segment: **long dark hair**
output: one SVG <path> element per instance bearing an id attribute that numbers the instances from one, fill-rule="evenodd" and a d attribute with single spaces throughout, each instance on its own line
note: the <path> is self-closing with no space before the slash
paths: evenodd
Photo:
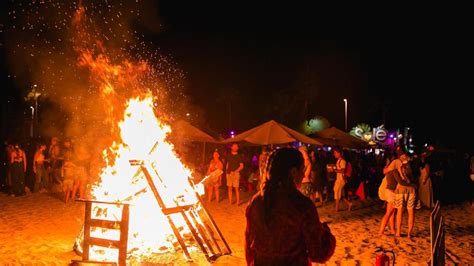
<path id="1" fill-rule="evenodd" d="M 304 162 L 302 154 L 298 150 L 291 148 L 285 148 L 274 151 L 269 157 L 267 163 L 265 180 L 261 191 L 263 198 L 264 210 L 264 219 L 266 224 L 268 224 L 270 220 L 270 216 L 273 210 L 273 206 L 277 195 L 277 190 L 281 188 L 286 189 L 296 189 L 294 181 L 289 175 L 292 168 L 298 168 L 302 166 Z"/>

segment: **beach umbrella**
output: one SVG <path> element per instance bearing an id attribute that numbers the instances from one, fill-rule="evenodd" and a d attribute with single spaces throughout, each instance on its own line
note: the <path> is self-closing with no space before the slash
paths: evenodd
<path id="1" fill-rule="evenodd" d="M 320 142 L 304 135 L 273 120 L 267 122 L 244 132 L 235 136 L 235 137 L 227 139 L 221 142 L 222 143 L 242 142 L 243 141 L 254 144 L 260 145 L 283 144 L 298 141 L 309 144 L 322 145 Z"/>
<path id="2" fill-rule="evenodd" d="M 315 139 L 325 145 L 332 146 L 339 146 L 344 148 L 359 149 L 366 148 L 369 146 L 368 143 L 349 134 L 335 127 L 331 127 L 318 132 L 313 133 Z"/>
<path id="3" fill-rule="evenodd" d="M 202 161 L 205 162 L 206 147 L 206 143 L 219 143 L 219 141 L 210 135 L 206 133 L 202 130 L 194 126 L 188 122 L 183 120 L 178 120 L 171 125 L 174 137 L 178 140 L 178 145 L 181 149 L 185 142 L 202 142 Z"/>
<path id="4" fill-rule="evenodd" d="M 171 125 L 173 132 L 177 137 L 179 139 L 183 141 L 195 141 L 200 142 L 217 143 L 218 141 L 213 137 L 202 130 L 192 125 L 188 122 L 183 120 L 179 120 L 177 121 Z"/>

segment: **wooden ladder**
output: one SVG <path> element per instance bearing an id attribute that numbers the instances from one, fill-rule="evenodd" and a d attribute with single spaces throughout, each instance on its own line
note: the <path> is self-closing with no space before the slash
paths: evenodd
<path id="1" fill-rule="evenodd" d="M 164 203 L 152 177 L 152 173 L 156 177 L 155 180 L 161 180 L 156 171 L 150 171 L 149 168 L 152 167 L 141 162 L 140 167 L 142 172 L 146 178 L 149 185 L 162 211 L 166 216 L 176 238 L 187 260 L 192 262 L 192 259 L 190 255 L 185 242 L 172 218 L 172 214 L 180 214 L 185 222 L 193 237 L 198 244 L 201 250 L 209 262 L 216 260 L 219 256 L 231 254 L 231 249 L 218 228 L 216 224 L 203 205 L 199 195 L 197 193 L 198 202 L 191 205 L 180 205 L 176 202 L 176 206 L 168 207 Z M 201 224 L 199 220 L 203 221 Z"/>
<path id="2" fill-rule="evenodd" d="M 84 263 L 101 263 L 90 260 L 90 247 L 94 245 L 109 248 L 113 248 L 118 249 L 118 259 L 117 261 L 119 266 L 126 266 L 128 234 L 129 226 L 129 204 L 115 203 L 89 200 L 83 200 L 85 204 L 84 235 L 83 243 L 82 260 L 79 264 Z M 119 206 L 122 208 L 121 221 L 114 221 L 92 218 L 92 204 L 105 204 Z M 114 240 L 91 237 L 91 227 L 119 230 L 120 234 L 119 240 Z"/>

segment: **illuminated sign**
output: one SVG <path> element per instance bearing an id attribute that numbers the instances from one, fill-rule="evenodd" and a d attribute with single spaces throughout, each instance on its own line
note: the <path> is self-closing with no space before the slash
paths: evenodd
<path id="1" fill-rule="evenodd" d="M 359 124 L 351 130 L 350 134 L 354 136 L 362 139 L 370 143 L 371 142 L 375 142 L 379 143 L 387 141 L 388 131 L 384 128 L 384 124 L 378 127 L 374 127 L 372 130 L 369 125 L 365 124 Z"/>
<path id="2" fill-rule="evenodd" d="M 373 129 L 373 135 L 375 139 L 375 141 L 380 142 L 384 142 L 387 138 L 388 131 L 385 129 L 383 125 L 382 125 L 378 127 Z"/>

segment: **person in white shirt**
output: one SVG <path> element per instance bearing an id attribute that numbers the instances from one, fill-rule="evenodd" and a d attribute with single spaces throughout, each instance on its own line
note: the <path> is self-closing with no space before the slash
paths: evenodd
<path id="1" fill-rule="evenodd" d="M 340 211 L 339 210 L 340 203 L 340 199 L 343 198 L 343 193 L 344 187 L 346 183 L 345 179 L 346 163 L 342 155 L 342 152 L 338 149 L 334 149 L 333 154 L 337 161 L 336 162 L 336 169 L 334 170 L 336 173 L 336 180 L 334 186 L 334 196 L 336 203 L 336 212 Z M 344 199 L 344 200 L 348 206 L 348 211 L 352 210 L 352 203 L 349 199 L 345 198 Z"/>

